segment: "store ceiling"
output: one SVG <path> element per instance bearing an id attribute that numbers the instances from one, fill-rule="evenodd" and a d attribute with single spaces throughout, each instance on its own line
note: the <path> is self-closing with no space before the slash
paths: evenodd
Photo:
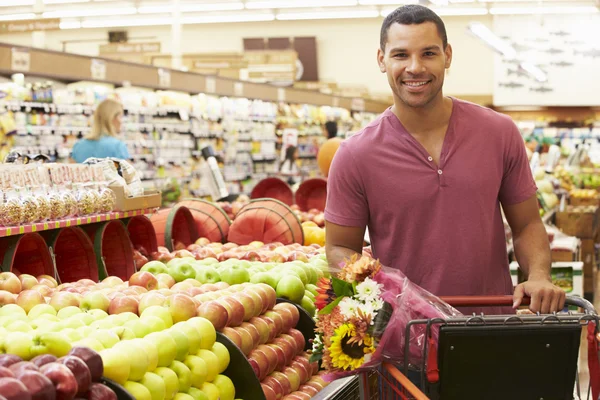
<path id="1" fill-rule="evenodd" d="M 419 3 L 429 6 L 442 16 L 510 15 L 569 14 L 587 14 L 598 13 L 600 9 L 600 0 L 400 0 L 247 0 L 243 1 L 229 0 L 209 0 L 199 1 L 177 0 L 0 0 L 0 21 L 59 18 L 61 29 L 164 25 L 170 25 L 177 20 L 179 13 L 179 21 L 184 24 L 219 23 L 253 21 L 300 20 L 352 18 L 381 18 L 401 4 Z"/>

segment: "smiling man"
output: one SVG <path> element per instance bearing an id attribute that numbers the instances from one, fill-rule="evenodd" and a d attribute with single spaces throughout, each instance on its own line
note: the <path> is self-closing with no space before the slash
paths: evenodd
<path id="1" fill-rule="evenodd" d="M 531 297 L 531 310 L 545 313 L 563 309 L 565 292 L 552 284 L 550 278 L 550 250 L 546 232 L 539 215 L 534 181 L 530 171 L 523 141 L 517 128 L 510 118 L 483 107 L 443 95 L 444 76 L 452 61 L 452 47 L 448 42 L 443 21 L 429 8 L 417 5 L 399 7 L 386 17 L 382 26 L 377 61 L 381 72 L 386 74 L 395 103 L 375 121 L 343 143 L 334 158 L 328 179 L 328 198 L 325 212 L 327 255 L 331 265 L 336 265 L 354 253 L 361 253 L 365 229 L 368 225 L 373 253 L 383 264 L 403 271 L 411 281 L 437 295 L 488 295 L 513 294 L 515 307 L 519 305 L 524 294 Z M 512 229 L 517 260 L 529 280 L 513 290 L 507 259 L 501 206 Z M 483 311 L 488 314 L 512 312 L 510 308 L 466 309 L 462 311 Z"/>

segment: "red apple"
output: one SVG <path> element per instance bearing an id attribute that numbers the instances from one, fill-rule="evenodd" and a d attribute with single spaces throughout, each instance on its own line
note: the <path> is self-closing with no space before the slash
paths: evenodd
<path id="1" fill-rule="evenodd" d="M 303 352 L 306 345 L 306 341 L 302 333 L 296 329 L 290 329 L 288 333 L 291 336 L 295 339 L 297 348 L 297 354 L 301 354 Z"/>
<path id="2" fill-rule="evenodd" d="M 297 361 L 293 361 L 291 362 L 290 367 L 295 369 L 299 376 L 300 380 L 300 384 L 302 384 L 308 381 L 308 380 L 311 376 L 310 371 L 310 365 L 308 369 L 304 364 L 303 364 Z"/>
<path id="3" fill-rule="evenodd" d="M 283 303 L 276 304 L 273 308 L 274 311 L 284 310 L 283 309 L 287 310 L 291 313 L 293 318 L 292 323 L 292 328 L 297 326 L 300 316 L 300 314 L 298 308 L 292 304 L 288 302 L 281 302 Z"/>
<path id="4" fill-rule="evenodd" d="M 291 367 L 285 367 L 282 372 L 286 375 L 291 385 L 291 392 L 295 392 L 300 387 L 301 381 L 301 377 L 296 369 L 295 369 Z"/>
<path id="5" fill-rule="evenodd" d="M 254 301 L 253 297 L 241 291 L 239 291 L 231 296 L 235 298 L 240 301 L 244 309 L 244 316 L 243 320 L 248 321 L 252 318 L 257 315 L 257 311 L 261 314 L 258 308 L 262 308 L 262 304 L 259 304 Z"/>
<path id="6" fill-rule="evenodd" d="M 254 361 L 258 367 L 258 371 L 257 376 L 261 382 L 269 373 L 271 373 L 275 369 L 276 365 L 276 353 L 270 353 L 274 360 L 270 360 L 267 355 L 264 351 L 257 349 L 252 350 L 248 356 L 248 359 Z"/>
<path id="7" fill-rule="evenodd" d="M 51 296 L 54 292 L 54 289 L 51 288 L 45 285 L 39 284 L 38 285 L 34 285 L 31 289 L 31 290 L 35 290 L 39 292 L 42 296 L 47 297 Z"/>
<path id="8" fill-rule="evenodd" d="M 252 286 L 248 287 L 244 287 L 243 293 L 249 296 L 254 300 L 255 308 L 255 312 L 253 316 L 254 317 L 256 317 L 262 314 L 263 312 L 264 305 L 262 297 L 259 291 L 252 289 Z"/>
<path id="9" fill-rule="evenodd" d="M 57 292 L 52 295 L 50 300 L 48 304 L 54 307 L 57 311 L 68 306 L 72 306 L 79 307 L 82 296 L 81 295 L 67 292 Z"/>
<path id="10" fill-rule="evenodd" d="M 242 340 L 241 346 L 240 349 L 242 350 L 243 354 L 247 356 L 253 349 L 253 339 L 251 334 L 246 330 L 240 327 L 238 327 L 232 328 L 237 331 L 240 336 Z"/>
<path id="11" fill-rule="evenodd" d="M 90 387 L 88 396 L 88 400 L 118 400 L 117 396 L 112 389 L 103 384 L 99 383 L 92 383 Z"/>
<path id="12" fill-rule="evenodd" d="M 0 275 L 0 290 L 5 290 L 11 293 L 16 294 L 20 293 L 21 289 L 21 283 L 18 277 L 14 273 L 10 272 L 2 272 Z"/>
<path id="13" fill-rule="evenodd" d="M 169 289 L 173 291 L 174 292 L 184 292 L 195 286 L 190 282 L 188 281 L 183 281 L 175 284 Z"/>
<path id="14" fill-rule="evenodd" d="M 158 284 L 157 278 L 151 273 L 146 271 L 140 271 L 133 274 L 129 279 L 129 286 L 139 286 L 144 288 L 147 290 L 153 290 L 157 288 Z"/>
<path id="15" fill-rule="evenodd" d="M 9 377 L 15 377 L 13 373 L 9 368 L 0 366 L 0 378 Z"/>
<path id="16" fill-rule="evenodd" d="M 107 298 L 112 301 L 115 298 L 122 297 L 126 296 L 126 294 L 121 292 L 115 291 L 113 292 L 107 293 Z M 110 303 L 109 306 L 110 308 Z"/>
<path id="17" fill-rule="evenodd" d="M 278 334 L 277 330 L 277 326 L 275 322 L 272 318 L 264 316 L 257 317 L 257 318 L 262 320 L 268 325 L 269 329 L 269 337 L 267 343 L 274 339 Z"/>
<path id="18" fill-rule="evenodd" d="M 33 275 L 27 274 L 22 274 L 18 276 L 18 277 L 21 283 L 21 290 L 27 290 L 40 283 L 38 281 Z"/>
<path id="19" fill-rule="evenodd" d="M 272 378 L 279 382 L 281 385 L 283 389 L 284 395 L 287 395 L 291 393 L 291 384 L 287 376 L 281 372 L 275 371 L 266 378 L 267 379 Z"/>
<path id="20" fill-rule="evenodd" d="M 38 292 L 34 290 L 24 290 L 17 296 L 16 300 L 16 304 L 25 310 L 27 314 L 35 305 L 40 304 L 45 304 L 44 297 Z"/>
<path id="21" fill-rule="evenodd" d="M 281 400 L 286 394 L 284 391 L 284 386 L 276 379 L 274 377 L 268 376 L 262 381 L 261 386 L 265 386 L 273 391 L 275 394 L 277 400 Z"/>
<path id="22" fill-rule="evenodd" d="M 262 283 L 252 286 L 258 289 L 262 289 L 264 295 L 259 292 L 259 293 L 263 299 L 263 310 L 270 310 L 275 306 L 277 297 L 275 290 L 269 285 Z"/>
<path id="23" fill-rule="evenodd" d="M 167 288 L 171 288 L 176 282 L 174 278 L 168 274 L 165 273 L 161 273 L 156 275 L 156 277 L 159 283 L 163 283 Z"/>
<path id="24" fill-rule="evenodd" d="M 103 279 L 101 283 L 103 287 L 116 287 L 121 285 L 124 283 L 122 279 L 116 276 L 110 276 Z"/>
<path id="25" fill-rule="evenodd" d="M 277 395 L 273 389 L 269 386 L 265 384 L 261 384 L 262 389 L 265 396 L 266 400 L 276 400 L 278 399 Z M 281 396 L 283 395 L 280 395 L 279 399 L 283 398 Z"/>
<path id="26" fill-rule="evenodd" d="M 192 287 L 183 292 L 192 297 L 205 293 L 205 290 L 201 287 Z"/>
<path id="27" fill-rule="evenodd" d="M 244 329 L 244 330 L 248 331 L 252 338 L 253 342 L 252 348 L 255 348 L 260 344 L 261 340 L 260 332 L 258 330 L 256 326 L 248 322 L 245 322 L 241 324 L 240 328 Z"/>
<path id="28" fill-rule="evenodd" d="M 221 290 L 217 284 L 213 284 L 207 283 L 209 284 L 204 284 L 200 286 L 205 292 L 214 292 L 220 290 Z M 225 283 L 223 282 L 217 282 L 220 283 Z"/>
<path id="29" fill-rule="evenodd" d="M 222 281 L 220 282 L 216 282 L 218 283 L 213 284 L 216 288 L 216 290 L 221 290 L 228 289 L 230 285 L 226 282 L 222 282 Z"/>
<path id="30" fill-rule="evenodd" d="M 45 376 L 39 372 L 35 371 L 24 371 L 18 378 L 27 388 L 32 397 L 33 400 L 55 400 L 55 391 L 53 383 Z"/>
<path id="31" fill-rule="evenodd" d="M 120 297 L 116 297 L 111 300 L 110 301 L 108 310 L 108 314 L 118 314 L 126 312 L 131 312 L 137 315 L 139 307 L 139 301 L 135 297 L 131 296 L 124 296 Z"/>
<path id="32" fill-rule="evenodd" d="M 186 250 L 191 251 L 189 252 L 194 252 L 194 251 L 202 249 L 202 246 L 199 245 L 194 243 L 195 244 L 189 244 L 191 245 L 187 246 Z"/>
<path id="33" fill-rule="evenodd" d="M 159 257 L 154 258 L 155 260 L 160 261 L 166 264 L 167 263 L 173 259 L 174 257 L 172 254 L 168 253 L 161 253 L 157 256 Z"/>
<path id="34" fill-rule="evenodd" d="M 78 357 L 69 355 L 58 359 L 57 362 L 66 366 L 73 374 L 77 382 L 78 394 L 82 394 L 88 391 L 90 385 L 92 381 L 91 378 L 91 373 L 86 363 Z"/>
<path id="35" fill-rule="evenodd" d="M 224 244 L 223 244 L 222 248 L 225 252 L 226 251 L 239 247 L 236 243 L 228 242 Z"/>
<path id="36" fill-rule="evenodd" d="M 76 378 L 68 367 L 58 362 L 54 362 L 43 365 L 40 369 L 40 372 L 52 381 L 56 389 L 57 399 L 73 399 L 78 391 L 78 384 Z"/>
<path id="37" fill-rule="evenodd" d="M 296 339 L 292 336 L 288 334 L 284 333 L 283 333 L 276 339 L 281 339 L 287 341 L 294 350 L 295 350 L 294 357 L 302 353 L 304 349 L 298 349 L 298 344 Z"/>
<path id="38" fill-rule="evenodd" d="M 257 330 L 259 333 L 259 344 L 266 344 L 268 341 L 270 336 L 269 327 L 269 326 L 265 320 L 255 317 L 248 321 L 248 323 L 254 325 Z"/>
<path id="39" fill-rule="evenodd" d="M 279 308 L 281 309 L 275 309 L 269 312 L 274 312 L 280 315 L 282 319 L 283 323 L 282 332 L 287 332 L 295 326 L 293 323 L 294 319 L 293 315 L 289 310 L 284 308 Z"/>
<path id="40" fill-rule="evenodd" d="M 164 307 L 168 308 L 172 318 L 174 324 L 178 322 L 185 321 L 198 315 L 196 310 L 197 306 L 195 301 L 189 295 L 181 293 L 177 293 L 168 297 L 163 305 Z"/>
<path id="41" fill-rule="evenodd" d="M 279 346 L 283 351 L 285 359 L 284 366 L 289 365 L 292 361 L 296 353 L 295 342 L 293 346 L 287 341 L 281 338 L 276 338 L 270 346 Z M 282 370 L 279 367 L 278 370 Z"/>
<path id="42" fill-rule="evenodd" d="M 18 379 L 22 373 L 26 371 L 34 371 L 38 372 L 40 370 L 34 363 L 27 361 L 21 361 L 11 365 L 8 367 L 14 375 Z"/>
<path id="43" fill-rule="evenodd" d="M 202 238 L 198 238 L 195 242 L 195 244 L 200 246 L 202 247 L 207 245 L 211 243 L 209 239 L 205 237 L 200 237 Z"/>
<path id="44" fill-rule="evenodd" d="M 280 371 L 287 365 L 286 360 L 286 353 L 281 345 L 280 345 L 273 343 L 269 343 L 267 346 L 274 350 L 277 354 L 278 356 L 278 360 L 277 365 L 275 369 L 276 371 Z"/>
<path id="45" fill-rule="evenodd" d="M 264 317 L 267 317 L 272 319 L 275 323 L 276 327 L 275 336 L 277 336 L 282 332 L 283 332 L 284 325 L 284 321 L 283 319 L 277 312 L 273 311 L 269 311 L 264 314 Z"/>
<path id="46" fill-rule="evenodd" d="M 284 397 L 284 400 L 310 400 L 311 398 L 310 394 L 299 392 L 300 391 L 296 391 Z"/>
<path id="47" fill-rule="evenodd" d="M 55 288 L 59 285 L 58 284 L 55 278 L 49 275 L 39 275 L 41 276 L 37 276 L 37 279 L 40 284 L 42 284 L 46 285 L 51 288 Z"/>
<path id="48" fill-rule="evenodd" d="M 33 364 L 35 364 L 38 368 L 48 363 L 55 362 L 57 361 L 57 357 L 51 354 L 43 354 L 37 356 L 30 360 Z"/>
<path id="49" fill-rule="evenodd" d="M 6 367 L 6 368 L 10 367 L 10 365 L 23 361 L 19 356 L 12 354 L 0 354 L 0 367 Z"/>
<path id="50" fill-rule="evenodd" d="M 285 261 L 289 262 L 297 260 L 304 262 L 308 262 L 309 260 L 305 253 L 300 251 L 293 251 L 287 255 L 287 260 Z"/>
<path id="51" fill-rule="evenodd" d="M 32 397 L 27 388 L 25 384 L 14 378 L 7 377 L 3 378 L 0 378 L 0 394 L 4 397 L 9 400 L 31 400 Z"/>
<path id="52" fill-rule="evenodd" d="M 174 252 L 174 254 L 173 254 L 175 258 L 180 258 L 189 257 L 194 258 L 194 256 L 190 251 L 186 250 L 185 251 L 185 247 L 182 249 L 180 249 Z"/>
<path id="53" fill-rule="evenodd" d="M 307 385 L 301 385 L 298 390 L 298 391 L 309 394 L 311 396 L 315 397 L 318 393 L 319 392 L 315 387 Z"/>
<path id="54" fill-rule="evenodd" d="M 101 357 L 99 353 L 92 349 L 88 347 L 80 346 L 75 346 L 70 350 L 69 355 L 77 357 L 84 361 L 88 367 L 91 375 L 92 382 L 97 382 L 101 379 L 103 372 L 103 362 Z"/>
<path id="55" fill-rule="evenodd" d="M 170 253 L 170 252 L 167 247 L 162 246 L 158 246 L 157 249 L 158 252 L 161 253 Z"/>
<path id="56" fill-rule="evenodd" d="M 226 296 L 214 300 L 226 308 L 228 313 L 228 321 L 227 325 L 231 327 L 235 327 L 240 325 L 244 320 L 244 315 L 245 311 L 243 306 L 238 300 L 231 296 Z"/>
<path id="57" fill-rule="evenodd" d="M 267 360 L 266 371 L 266 376 L 274 371 L 275 371 L 279 362 L 279 356 L 276 350 L 266 345 L 259 345 L 256 349 L 251 352 L 250 356 L 259 362 L 263 363 L 265 358 Z"/>
<path id="58" fill-rule="evenodd" d="M 229 314 L 227 310 L 223 305 L 216 301 L 210 301 L 201 304 L 197 309 L 197 316 L 206 318 L 211 322 L 217 331 L 223 330 L 227 325 L 229 317 Z"/>
<path id="59" fill-rule="evenodd" d="M 232 341 L 237 347 L 241 349 L 242 347 L 242 338 L 239 332 L 238 332 L 232 328 L 228 327 L 225 327 L 222 331 L 222 333 Z"/>
<path id="60" fill-rule="evenodd" d="M 5 290 L 0 290 L 0 306 L 3 306 L 7 304 L 15 304 L 16 302 L 17 295 L 14 294 Z M 50 290 L 52 289 L 47 288 Z"/>
<path id="61" fill-rule="evenodd" d="M 149 292 L 141 295 L 139 300 L 138 309 L 135 313 L 139 315 L 147 308 L 154 305 L 162 306 L 166 302 L 167 297 L 158 292 L 154 291 L 153 292 Z"/>

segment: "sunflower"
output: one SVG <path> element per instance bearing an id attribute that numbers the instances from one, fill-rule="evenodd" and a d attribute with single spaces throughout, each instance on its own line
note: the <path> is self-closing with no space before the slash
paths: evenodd
<path id="1" fill-rule="evenodd" d="M 315 299 L 315 305 L 319 311 L 335 300 L 336 296 L 334 291 L 332 287 L 331 279 L 323 277 L 317 282 L 317 288 L 316 290 L 318 294 Z"/>
<path id="2" fill-rule="evenodd" d="M 364 362 L 365 355 L 375 352 L 375 348 L 373 345 L 373 338 L 369 335 L 365 335 L 361 344 L 355 343 L 349 344 L 349 340 L 353 338 L 355 334 L 355 325 L 346 323 L 340 326 L 335 330 L 335 334 L 330 338 L 331 344 L 328 349 L 330 354 L 332 367 L 344 370 L 353 370 L 359 368 Z"/>

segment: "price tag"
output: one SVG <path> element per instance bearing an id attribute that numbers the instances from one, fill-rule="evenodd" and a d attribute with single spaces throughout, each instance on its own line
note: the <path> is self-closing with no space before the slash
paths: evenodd
<path id="1" fill-rule="evenodd" d="M 242 82 L 235 82 L 234 85 L 234 96 L 239 97 L 243 97 L 244 90 L 244 86 Z"/>
<path id="2" fill-rule="evenodd" d="M 106 63 L 102 60 L 96 59 L 92 59 L 91 62 L 91 75 L 93 80 L 102 80 L 100 81 L 106 80 Z"/>
<path id="3" fill-rule="evenodd" d="M 25 49 L 12 48 L 11 69 L 16 71 L 29 72 L 31 65 L 31 59 L 29 51 Z"/>
<path id="4" fill-rule="evenodd" d="M 277 91 L 277 97 L 278 101 L 283 102 L 287 101 L 286 100 L 286 92 L 284 88 L 278 88 Z"/>
<path id="5" fill-rule="evenodd" d="M 205 85 L 206 85 L 205 89 L 207 94 L 212 94 L 216 92 L 216 79 L 212 77 L 208 77 L 207 76 Z"/>
<path id="6" fill-rule="evenodd" d="M 171 85 L 171 76 L 170 71 L 167 70 L 159 67 L 158 72 L 159 82 L 159 86 L 164 87 L 170 87 Z"/>

